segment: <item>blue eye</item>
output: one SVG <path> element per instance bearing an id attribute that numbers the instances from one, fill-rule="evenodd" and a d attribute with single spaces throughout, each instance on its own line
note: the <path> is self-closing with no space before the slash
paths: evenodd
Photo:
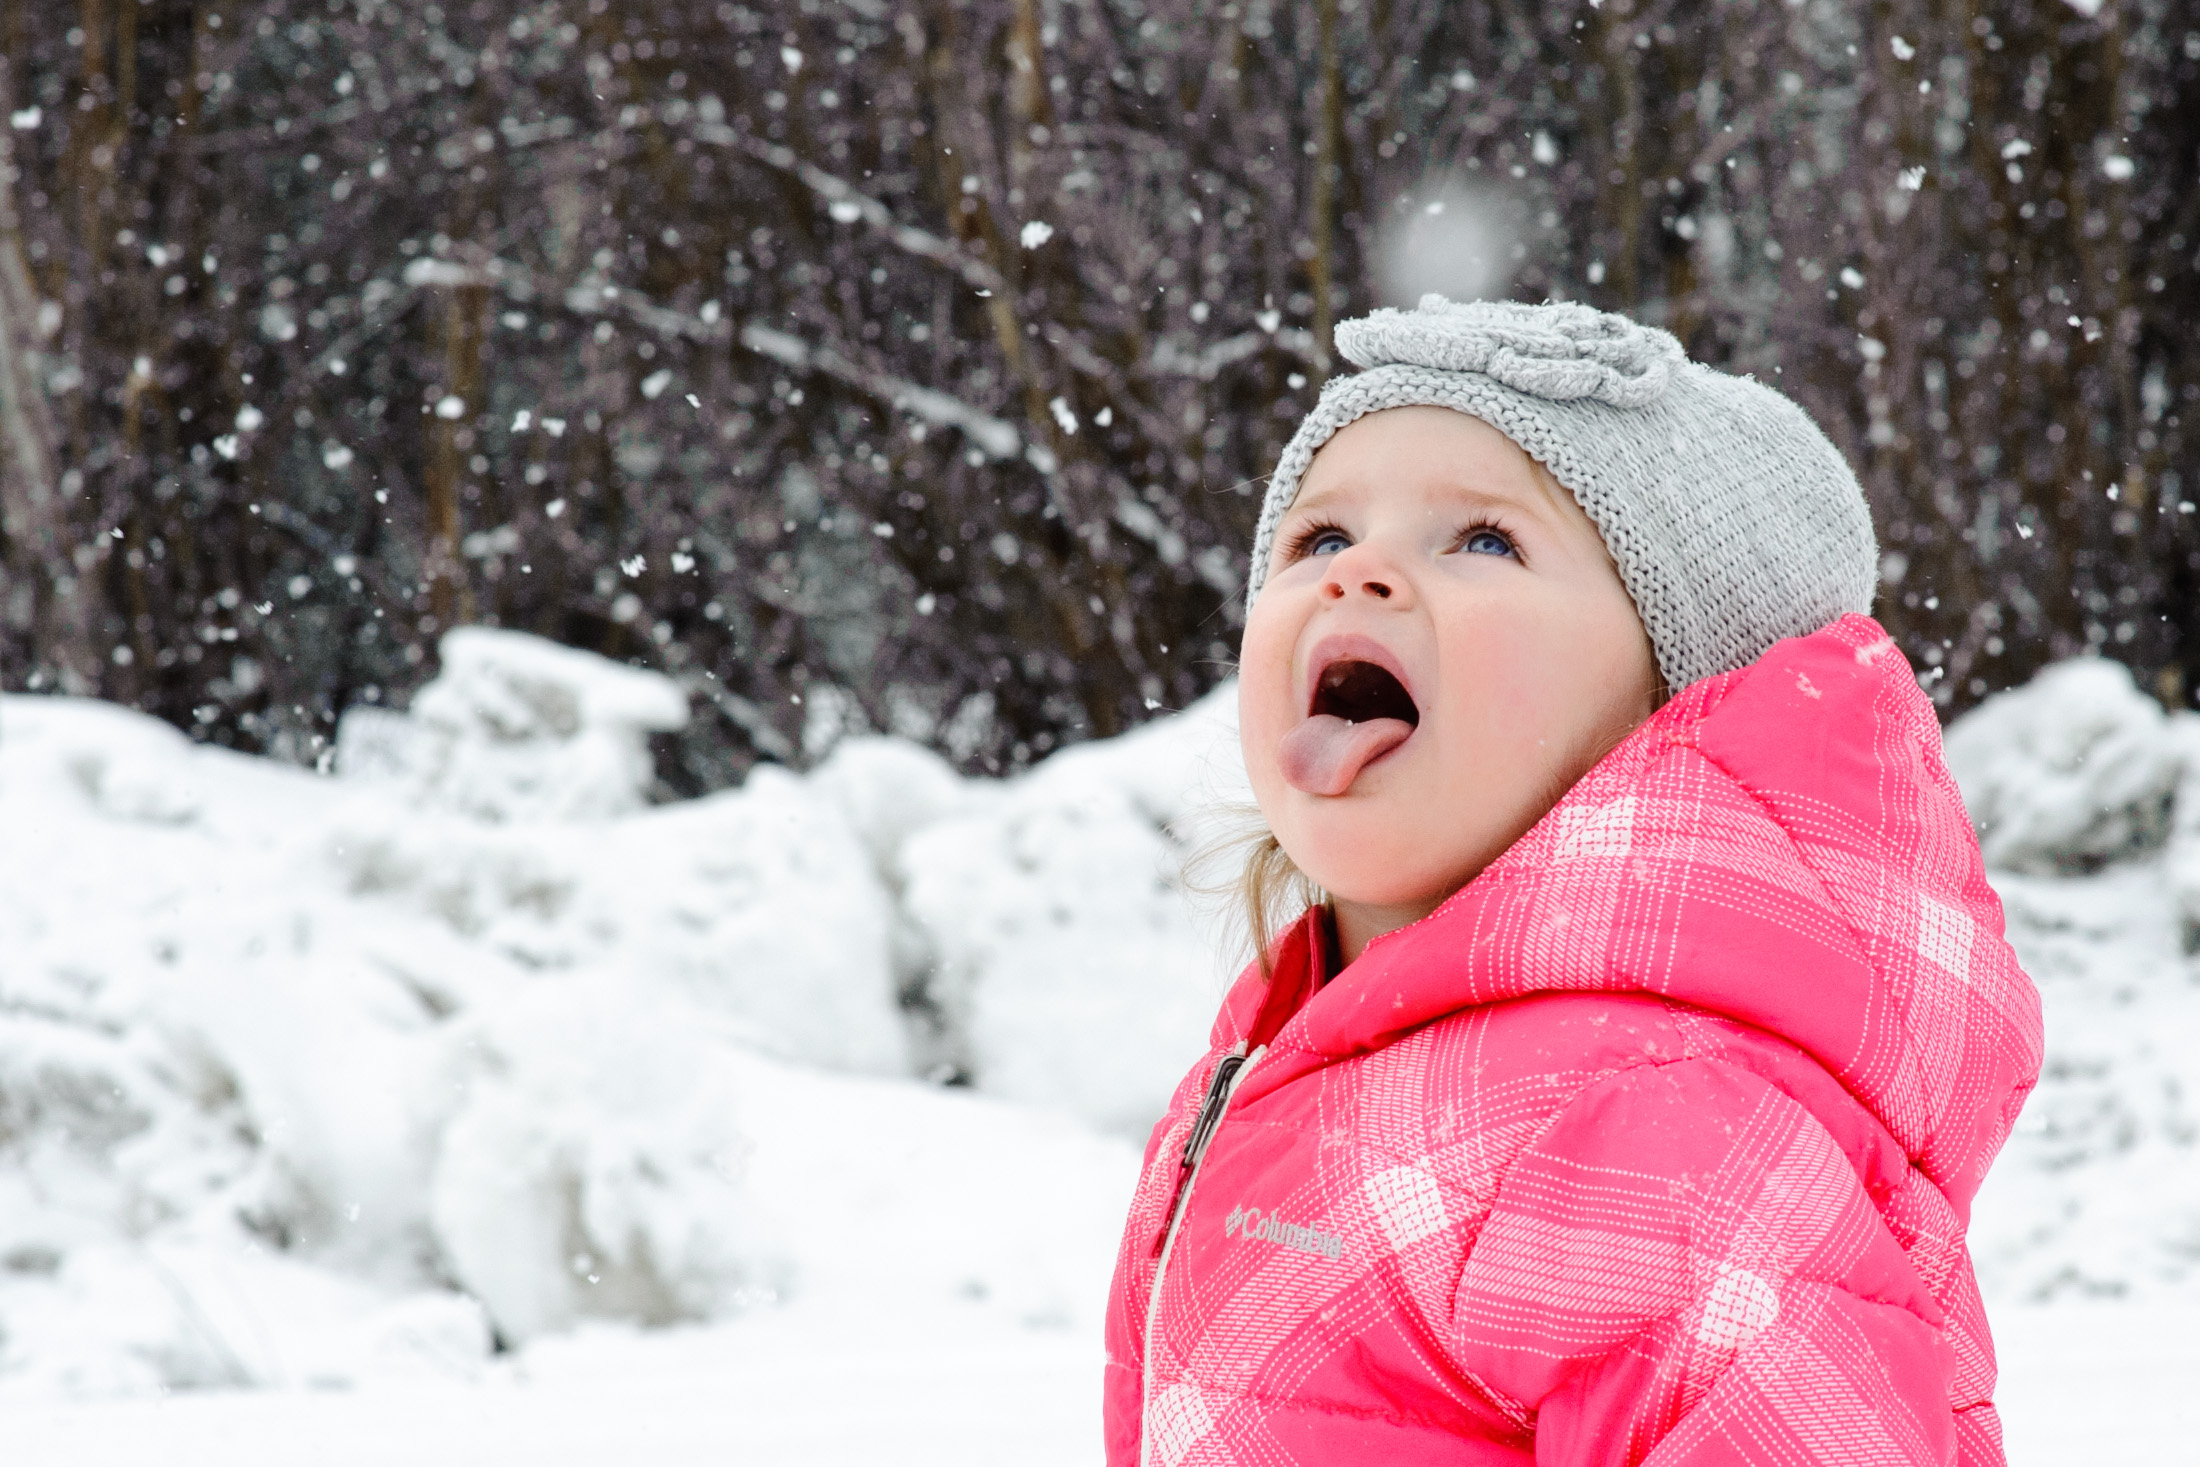
<path id="1" fill-rule="evenodd" d="M 1303 542 L 1302 554 L 1308 556 L 1334 555 L 1351 546 L 1352 541 L 1343 531 L 1333 528 L 1319 529 Z"/>
<path id="2" fill-rule="evenodd" d="M 1508 556 L 1515 554 L 1515 547 L 1509 538 L 1501 532 L 1486 527 L 1470 532 L 1459 547 L 1463 553 Z"/>

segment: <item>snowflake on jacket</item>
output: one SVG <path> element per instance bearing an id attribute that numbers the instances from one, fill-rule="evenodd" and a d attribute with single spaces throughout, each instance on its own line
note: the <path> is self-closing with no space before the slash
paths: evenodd
<path id="1" fill-rule="evenodd" d="M 1875 622 L 1854 615 L 1684 692 L 1581 779 L 1533 830 L 1427 919 L 1380 939 L 1325 985 L 1316 915 L 1280 940 L 1269 980 L 1251 968 L 1226 999 L 1212 1042 L 1153 1135 L 1119 1258 L 1108 1327 L 1107 1442 L 1110 1467 L 1375 1463 L 1924 1463 L 1995 1467 L 2002 1461 L 1990 1338 L 1963 1237 L 1970 1201 L 2038 1074 L 2042 1035 L 2038 996 L 2011 954 L 1959 795 L 1940 762 L 1938 725 L 1905 660 Z M 1220 1113 L 1194 1168 L 1181 1164 L 1201 1110 Z"/>

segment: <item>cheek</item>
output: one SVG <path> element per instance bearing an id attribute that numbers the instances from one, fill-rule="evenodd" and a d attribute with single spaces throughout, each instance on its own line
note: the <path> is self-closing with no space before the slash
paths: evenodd
<path id="1" fill-rule="evenodd" d="M 1565 663 L 1570 651 L 1563 636 L 1554 636 L 1546 619 L 1517 614 L 1503 614 L 1485 617 L 1470 636 L 1448 638 L 1442 656 L 1441 685 L 1447 725 L 1480 739 L 1523 739 L 1532 744 L 1559 685 L 1567 681 Z"/>
<path id="2" fill-rule="evenodd" d="M 1479 777 L 1506 785 L 1541 784 L 1609 719 L 1610 708 L 1641 679 L 1631 603 L 1614 616 L 1610 607 L 1578 603 L 1506 608 L 1484 619 L 1472 635 L 1451 640 L 1444 650 L 1443 680 L 1446 726 L 1463 747 L 1454 746 L 1455 769 L 1476 768 Z"/>
<path id="3" fill-rule="evenodd" d="M 1263 615 L 1273 604 L 1265 599 L 1257 605 L 1242 639 L 1239 667 L 1239 718 L 1241 741 L 1248 770 L 1258 785 L 1274 762 L 1275 745 L 1294 723 L 1292 681 L 1293 628 L 1282 614 Z"/>

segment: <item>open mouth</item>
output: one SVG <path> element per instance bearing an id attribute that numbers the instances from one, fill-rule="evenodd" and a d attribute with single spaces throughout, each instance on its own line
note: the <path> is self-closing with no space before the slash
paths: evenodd
<path id="1" fill-rule="evenodd" d="M 1394 673 L 1378 664 L 1361 660 L 1343 660 L 1328 665 L 1316 680 L 1309 714 L 1335 716 L 1352 725 L 1380 719 L 1395 719 L 1417 728 L 1420 718 L 1418 706 Z"/>
<path id="2" fill-rule="evenodd" d="M 1327 649 L 1332 657 L 1314 679 L 1306 717 L 1284 737 L 1278 749 L 1280 771 L 1292 786 L 1311 795 L 1340 796 L 1348 792 L 1363 770 L 1405 744 L 1416 733 L 1422 715 L 1399 673 L 1359 652 L 1383 654 L 1364 638 L 1339 638 L 1340 645 Z"/>

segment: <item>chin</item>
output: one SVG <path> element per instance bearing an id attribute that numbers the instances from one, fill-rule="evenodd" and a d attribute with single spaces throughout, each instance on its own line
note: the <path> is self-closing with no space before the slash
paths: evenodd
<path id="1" fill-rule="evenodd" d="M 1448 895 L 1459 883 L 1446 884 L 1444 873 L 1403 863 L 1394 855 L 1399 845 L 1395 821 L 1300 821 L 1284 845 L 1288 854 L 1294 845 L 1329 852 L 1328 860 L 1303 861 L 1292 857 L 1304 875 L 1328 895 L 1347 902 L 1374 907 L 1406 907 L 1429 901 L 1432 893 Z"/>

